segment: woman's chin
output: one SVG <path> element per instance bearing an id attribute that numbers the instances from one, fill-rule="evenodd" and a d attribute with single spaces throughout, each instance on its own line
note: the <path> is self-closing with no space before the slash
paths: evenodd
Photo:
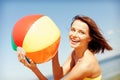
<path id="1" fill-rule="evenodd" d="M 79 47 L 76 45 L 71 44 L 69 45 L 73 48 Z"/>

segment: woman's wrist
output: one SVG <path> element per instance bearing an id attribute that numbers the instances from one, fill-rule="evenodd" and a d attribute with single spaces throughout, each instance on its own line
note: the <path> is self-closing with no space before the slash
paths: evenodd
<path id="1" fill-rule="evenodd" d="M 48 80 L 40 71 L 37 67 L 33 67 L 35 68 L 31 69 L 36 75 L 39 79 L 40 80 Z"/>
<path id="2" fill-rule="evenodd" d="M 33 72 L 39 70 L 37 66 L 32 67 L 30 68 Z"/>

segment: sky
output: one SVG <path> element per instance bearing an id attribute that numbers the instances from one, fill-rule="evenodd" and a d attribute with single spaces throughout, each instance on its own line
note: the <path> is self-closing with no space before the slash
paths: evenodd
<path id="1" fill-rule="evenodd" d="M 93 0 L 73 0 L 75 1 L 69 0 L 59 0 L 61 1 L 53 0 L 18 0 L 1 0 L 0 5 L 0 37 L 1 35 L 0 42 L 0 75 L 0 80 L 10 80 L 8 79 L 15 80 L 34 80 L 38 78 L 27 68 L 22 65 L 18 60 L 16 55 L 12 49 L 11 42 L 11 33 L 14 25 L 17 21 L 18 20 L 24 16 L 30 15 L 33 14 L 43 14 L 49 17 L 53 20 L 60 30 L 61 34 L 61 40 L 59 48 L 59 56 L 60 64 L 62 65 L 65 61 L 70 53 L 72 49 L 69 44 L 69 40 L 68 35 L 70 27 L 71 21 L 72 23 L 72 18 L 76 15 L 83 15 L 91 17 L 97 24 L 99 27 L 102 33 L 108 42 L 113 48 L 113 50 L 109 52 L 107 51 L 106 50 L 104 54 L 100 54 L 96 55 L 96 56 L 99 61 L 116 55 L 120 54 L 120 41 L 120 15 L 119 17 L 120 11 L 120 7 L 119 5 L 120 1 L 118 0 L 99 0 L 101 1 Z M 38 64 L 38 66 L 42 73 L 46 76 L 52 75 L 51 59 L 50 61 L 42 64 Z"/>

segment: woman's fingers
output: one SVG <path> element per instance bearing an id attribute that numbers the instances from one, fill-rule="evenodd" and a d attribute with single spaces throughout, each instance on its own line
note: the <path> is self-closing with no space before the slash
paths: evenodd
<path id="1" fill-rule="evenodd" d="M 25 57 L 24 56 L 23 54 L 19 53 L 18 55 L 18 59 L 20 62 L 24 62 Z"/>
<path id="2" fill-rule="evenodd" d="M 18 56 L 18 60 L 26 66 L 28 66 L 29 63 L 27 62 L 24 54 L 19 53 Z"/>
<path id="3" fill-rule="evenodd" d="M 32 70 L 36 69 L 37 68 L 36 63 L 33 63 L 35 62 L 30 59 L 29 58 L 29 63 L 26 59 L 26 56 L 23 54 L 19 53 L 18 56 L 18 60 L 25 66 L 31 69 Z"/>

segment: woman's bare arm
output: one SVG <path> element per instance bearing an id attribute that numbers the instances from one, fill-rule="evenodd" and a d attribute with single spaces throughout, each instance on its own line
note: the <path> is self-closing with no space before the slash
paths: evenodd
<path id="1" fill-rule="evenodd" d="M 19 53 L 18 56 L 18 60 L 27 67 L 35 73 L 39 80 L 47 80 L 47 79 L 40 71 L 35 63 L 34 63 L 31 59 L 29 64 L 26 59 L 24 54 Z"/>
<path id="2" fill-rule="evenodd" d="M 72 57 L 72 53 L 68 58 L 66 62 L 65 62 L 63 66 L 60 66 L 58 56 L 58 52 L 52 60 L 53 73 L 54 79 L 54 80 L 58 80 L 65 76 L 72 68 L 74 64 L 74 61 Z"/>

